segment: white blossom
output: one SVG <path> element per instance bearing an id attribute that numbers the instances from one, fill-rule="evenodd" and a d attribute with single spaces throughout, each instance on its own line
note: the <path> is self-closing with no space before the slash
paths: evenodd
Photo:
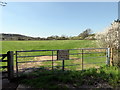
<path id="1" fill-rule="evenodd" d="M 120 20 L 118 19 L 119 20 L 115 21 L 108 27 L 102 32 L 96 34 L 96 36 L 95 36 L 98 41 L 99 46 L 106 47 L 111 47 L 116 49 L 120 49 Z"/>

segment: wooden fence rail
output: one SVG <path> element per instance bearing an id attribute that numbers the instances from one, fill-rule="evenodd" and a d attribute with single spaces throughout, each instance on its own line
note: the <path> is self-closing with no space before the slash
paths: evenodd
<path id="1" fill-rule="evenodd" d="M 1 65 L 3 66 L 0 66 L 0 68 L 2 72 L 2 79 L 7 78 L 7 79 L 12 80 L 14 77 L 14 69 L 13 58 L 14 56 L 13 51 L 8 51 L 7 54 L 0 54 L 1 60 L 0 58 L 0 63 L 2 63 Z M 4 64 L 4 67 L 2 61 L 3 62 L 8 64 L 5 66 Z M 3 71 L 3 69 L 6 69 L 6 71 Z M 6 58 L 7 58 L 7 60 L 3 60 Z M 6 76 L 6 74 L 7 74 L 7 75 Z"/>

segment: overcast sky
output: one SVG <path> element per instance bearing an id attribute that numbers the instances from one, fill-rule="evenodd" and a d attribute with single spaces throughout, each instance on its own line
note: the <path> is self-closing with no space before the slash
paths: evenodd
<path id="1" fill-rule="evenodd" d="M 116 2 L 8 2 L 6 6 L 4 7 L 0 7 L 2 11 L 0 11 L 1 14 L 0 15 L 2 15 L 2 29 L 0 32 L 1 33 L 15 33 L 20 34 L 37 37 L 45 37 L 53 35 L 57 35 L 59 36 L 64 35 L 71 36 L 75 36 L 84 31 L 85 29 L 90 28 L 91 28 L 93 32 L 99 32 L 101 31 L 108 26 L 116 19 L 118 18 L 118 3 Z"/>

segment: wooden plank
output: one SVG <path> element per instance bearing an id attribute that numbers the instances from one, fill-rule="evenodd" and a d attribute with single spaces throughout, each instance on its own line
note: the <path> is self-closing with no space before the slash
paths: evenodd
<path id="1" fill-rule="evenodd" d="M 8 71 L 2 71 L 2 74 L 4 74 L 8 73 Z"/>
<path id="2" fill-rule="evenodd" d="M 110 60 L 110 65 L 113 66 L 113 48 L 111 48 L 111 53 L 110 57 L 111 55 Z"/>
<path id="3" fill-rule="evenodd" d="M 6 56 L 7 58 L 7 54 L 2 54 L 2 59 L 1 57 L 2 61 Z"/>
<path id="4" fill-rule="evenodd" d="M 0 58 L 0 62 L 7 62 L 9 60 L 1 60 Z"/>
<path id="5" fill-rule="evenodd" d="M 0 68 L 7 68 L 7 66 L 0 66 Z"/>
<path id="6" fill-rule="evenodd" d="M 7 54 L 0 54 L 0 57 L 5 56 L 7 56 Z"/>
<path id="7" fill-rule="evenodd" d="M 8 77 L 2 77 L 2 79 L 8 79 Z"/>

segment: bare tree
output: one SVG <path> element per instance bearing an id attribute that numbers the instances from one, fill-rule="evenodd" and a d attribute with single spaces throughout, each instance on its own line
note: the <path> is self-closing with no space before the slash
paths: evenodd
<path id="1" fill-rule="evenodd" d="M 92 30 L 90 29 L 86 29 L 86 30 L 79 34 L 78 36 L 82 38 L 83 39 L 84 39 L 90 35 Z"/>

